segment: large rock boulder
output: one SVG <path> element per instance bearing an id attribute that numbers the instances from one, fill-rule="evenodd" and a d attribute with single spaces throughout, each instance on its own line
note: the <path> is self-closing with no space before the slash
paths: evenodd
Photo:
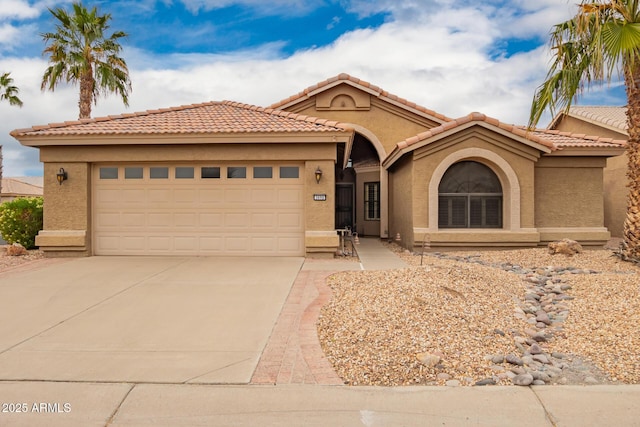
<path id="1" fill-rule="evenodd" d="M 569 239 L 565 238 L 559 241 L 551 242 L 548 244 L 549 254 L 563 254 L 567 256 L 572 256 L 578 253 L 582 253 L 582 246 L 576 241 Z"/>
<path id="2" fill-rule="evenodd" d="M 6 247 L 6 254 L 10 256 L 18 256 L 27 255 L 28 251 L 22 245 L 18 243 L 15 243 Z"/>

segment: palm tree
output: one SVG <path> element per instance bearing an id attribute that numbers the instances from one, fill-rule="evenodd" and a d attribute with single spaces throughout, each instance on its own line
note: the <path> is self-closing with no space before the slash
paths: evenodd
<path id="1" fill-rule="evenodd" d="M 10 76 L 9 72 L 0 75 L 0 101 L 7 100 L 11 106 L 12 105 L 22 107 L 23 103 L 18 97 L 19 89 L 13 85 L 13 80 Z"/>
<path id="2" fill-rule="evenodd" d="M 622 259 L 640 262 L 640 9 L 639 0 L 583 0 L 577 5 L 578 11 L 572 19 L 554 26 L 551 32 L 550 45 L 553 52 L 553 62 L 544 83 L 537 88 L 532 104 L 529 127 L 533 128 L 547 108 L 555 115 L 556 110 L 567 112 L 573 100 L 594 84 L 608 83 L 622 75 L 626 86 L 628 131 L 629 137 L 627 147 L 628 162 L 627 175 L 629 187 L 626 216 L 620 253 Z"/>
<path id="3" fill-rule="evenodd" d="M 97 103 L 98 95 L 113 92 L 120 95 L 124 104 L 128 107 L 128 95 L 131 89 L 126 61 L 118 55 L 122 49 L 119 40 L 128 34 L 118 30 L 106 38 L 104 33 L 109 28 L 110 14 L 99 15 L 95 6 L 89 11 L 79 2 L 74 2 L 72 15 L 62 8 L 48 9 L 57 21 L 56 32 L 42 34 L 43 39 L 47 45 L 42 55 L 48 55 L 50 64 L 43 76 L 41 88 L 53 91 L 58 84 L 63 81 L 74 84 L 80 82 L 79 109 L 79 118 L 91 118 L 92 103 Z"/>

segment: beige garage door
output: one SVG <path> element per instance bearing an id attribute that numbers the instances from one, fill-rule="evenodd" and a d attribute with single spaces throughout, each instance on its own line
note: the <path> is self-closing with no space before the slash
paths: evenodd
<path id="1" fill-rule="evenodd" d="M 242 255 L 267 256 L 304 256 L 303 191 L 302 166 L 290 164 L 239 164 L 155 165 L 96 165 L 93 170 L 94 254 L 99 255 Z"/>

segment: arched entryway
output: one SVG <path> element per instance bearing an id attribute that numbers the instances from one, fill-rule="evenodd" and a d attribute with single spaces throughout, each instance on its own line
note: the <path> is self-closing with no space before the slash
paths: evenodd
<path id="1" fill-rule="evenodd" d="M 352 144 L 338 147 L 336 171 L 336 228 L 350 228 L 363 236 L 387 237 L 387 189 L 388 183 L 386 170 L 381 167 L 381 158 L 385 157 L 384 149 L 375 136 L 365 129 L 355 125 L 356 131 Z"/>

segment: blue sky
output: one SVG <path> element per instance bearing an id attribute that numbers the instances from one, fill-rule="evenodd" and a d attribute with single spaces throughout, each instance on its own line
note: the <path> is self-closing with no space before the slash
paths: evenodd
<path id="1" fill-rule="evenodd" d="M 549 62 L 547 36 L 552 25 L 567 19 L 575 12 L 575 1 L 556 0 L 384 0 L 125 0 L 121 1 L 84 1 L 85 5 L 112 15 L 111 28 L 129 33 L 123 44 L 133 86 L 128 110 L 115 96 L 99 99 L 93 117 L 215 100 L 230 100 L 265 106 L 297 93 L 307 87 L 343 72 L 365 80 L 399 96 L 451 117 L 457 117 L 479 111 L 508 123 L 525 124 L 534 90 L 543 81 Z M 37 149 L 23 147 L 8 134 L 12 129 L 77 119 L 77 87 L 59 86 L 54 93 L 40 91 L 40 81 L 48 62 L 40 55 L 44 47 L 40 34 L 55 28 L 47 8 L 70 7 L 70 2 L 46 0 L 36 1 L 0 0 L 0 72 L 11 72 L 25 105 L 22 109 L 0 103 L 0 143 L 3 147 L 5 176 L 42 175 Z M 622 87 L 596 89 L 580 100 L 581 104 L 623 105 L 625 101 Z M 547 115 L 540 123 L 544 127 L 549 120 Z"/>

